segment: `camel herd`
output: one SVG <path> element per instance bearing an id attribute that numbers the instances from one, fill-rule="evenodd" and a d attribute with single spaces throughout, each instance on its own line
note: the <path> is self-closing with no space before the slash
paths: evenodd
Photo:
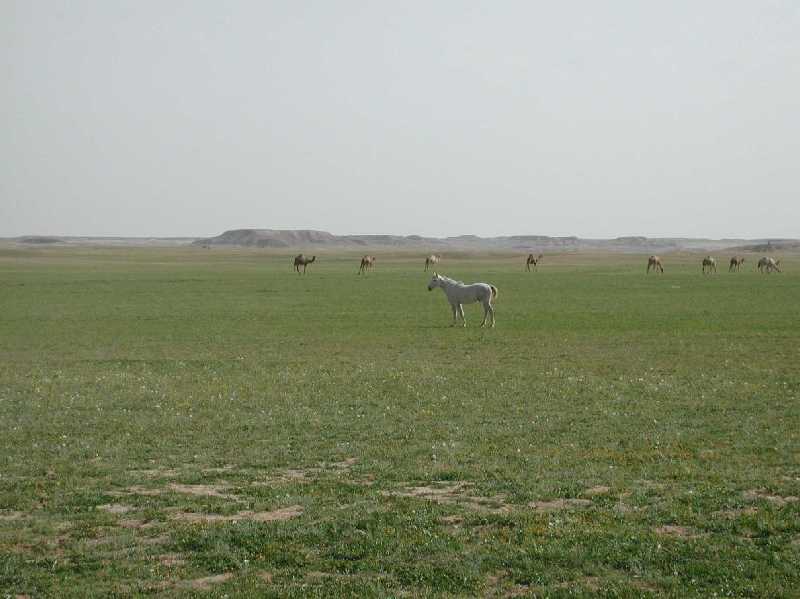
<path id="1" fill-rule="evenodd" d="M 773 272 L 782 272 L 779 267 L 781 261 L 770 257 L 761 257 L 757 264 L 757 270 L 763 274 L 769 274 Z M 308 265 L 316 261 L 316 255 L 309 258 L 302 254 L 294 256 L 294 268 L 299 275 L 301 265 L 303 269 L 304 275 Z M 717 260 L 711 256 L 705 256 L 701 262 L 701 268 L 703 275 L 717 273 Z M 660 256 L 652 255 L 648 259 L 646 273 L 655 272 L 664 273 L 664 268 Z M 376 260 L 375 256 L 365 255 L 361 258 L 358 274 L 365 274 L 374 267 Z M 526 259 L 525 264 L 526 271 L 536 270 L 543 256 L 542 254 L 529 254 Z M 744 257 L 738 255 L 731 257 L 729 265 L 729 272 L 738 272 L 745 261 Z M 443 258 L 438 254 L 431 254 L 425 258 L 425 272 L 434 265 L 439 264 Z"/>
<path id="2" fill-rule="evenodd" d="M 757 264 L 757 270 L 763 274 L 769 274 L 773 272 L 782 272 L 779 267 L 781 261 L 770 257 L 761 257 Z M 717 262 L 715 258 L 711 256 L 705 256 L 701 262 L 701 268 L 703 275 L 717 273 Z M 649 274 L 651 270 L 664 273 L 661 257 L 653 255 L 648 258 L 647 273 Z M 738 272 L 745 261 L 745 258 L 737 255 L 731 258 L 729 264 L 729 272 Z"/>

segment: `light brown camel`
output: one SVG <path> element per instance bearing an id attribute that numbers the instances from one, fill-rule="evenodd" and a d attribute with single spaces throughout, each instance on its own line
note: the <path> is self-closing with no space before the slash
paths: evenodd
<path id="1" fill-rule="evenodd" d="M 433 254 L 426 257 L 425 262 L 425 271 L 428 271 L 428 268 L 434 265 L 439 263 L 441 260 L 441 256 L 437 254 Z"/>
<path id="2" fill-rule="evenodd" d="M 769 274 L 774 271 L 779 273 L 782 272 L 779 267 L 780 261 L 770 257 L 762 257 L 758 262 L 757 267 L 759 271 L 763 274 L 765 272 Z"/>
<path id="3" fill-rule="evenodd" d="M 647 271 L 648 275 L 652 267 L 654 271 L 659 271 L 660 273 L 664 272 L 663 266 L 660 257 L 652 255 L 648 259 Z"/>
<path id="4" fill-rule="evenodd" d="M 735 256 L 730 259 L 729 272 L 734 271 L 739 272 L 740 268 L 745 262 L 745 258 L 741 256 Z"/>
<path id="5" fill-rule="evenodd" d="M 535 257 L 533 254 L 529 254 L 526 260 L 526 271 L 531 271 L 531 265 L 533 265 L 535 271 L 537 266 L 541 259 L 542 259 L 543 255 L 541 254 Z"/>
<path id="6" fill-rule="evenodd" d="M 307 265 L 315 262 L 316 256 L 312 256 L 310 259 L 306 257 L 301 253 L 294 258 L 294 267 L 298 274 L 300 274 L 300 266 L 303 265 L 303 274 L 305 274 Z"/>
<path id="7" fill-rule="evenodd" d="M 710 256 L 706 256 L 702 261 L 702 271 L 704 275 L 706 274 L 717 273 L 717 264 L 715 258 Z"/>
<path id="8" fill-rule="evenodd" d="M 358 274 L 366 273 L 367 270 L 372 268 L 376 260 L 375 256 L 366 255 L 362 257 Z"/>

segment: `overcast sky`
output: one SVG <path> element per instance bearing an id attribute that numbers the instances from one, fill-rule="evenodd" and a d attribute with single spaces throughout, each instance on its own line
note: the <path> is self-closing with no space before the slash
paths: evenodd
<path id="1" fill-rule="evenodd" d="M 108 235 L 212 235 L 230 228 L 312 228 L 344 233 L 619 236 L 800 237 L 800 4 L 797 0 L 543 1 L 230 1 L 0 0 L 0 236 L 31 234 Z"/>

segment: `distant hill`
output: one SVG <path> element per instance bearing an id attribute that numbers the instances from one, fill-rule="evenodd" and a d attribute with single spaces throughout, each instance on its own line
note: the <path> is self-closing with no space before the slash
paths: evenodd
<path id="1" fill-rule="evenodd" d="M 694 252 L 756 252 L 761 253 L 800 252 L 800 239 L 727 239 L 651 238 L 640 236 L 627 236 L 610 239 L 588 239 L 571 236 L 516 235 L 492 237 L 465 235 L 438 238 L 415 235 L 338 235 L 318 230 L 289 230 L 248 228 L 229 230 L 211 238 L 163 237 L 136 238 L 126 237 L 80 237 L 31 235 L 1 240 L 10 243 L 28 246 L 63 246 L 172 247 L 192 245 L 200 247 L 245 247 L 286 249 L 292 251 L 309 251 L 320 248 L 360 250 L 368 248 L 403 249 L 425 253 L 448 251 L 479 252 L 491 251 L 524 253 L 573 252 L 666 253 L 681 251 Z"/>
<path id="2" fill-rule="evenodd" d="M 17 238 L 16 242 L 27 244 L 50 244 L 63 243 L 63 239 L 57 237 L 47 236 L 25 236 L 23 237 Z"/>
<path id="3" fill-rule="evenodd" d="M 639 236 L 620 237 L 613 239 L 584 239 L 573 236 L 557 237 L 534 235 L 520 235 L 493 237 L 481 237 L 473 235 L 465 235 L 443 238 L 424 237 L 417 235 L 402 236 L 390 235 L 335 235 L 326 231 L 308 230 L 238 229 L 225 232 L 218 236 L 194 241 L 194 245 L 209 246 L 232 246 L 297 249 L 315 247 L 345 248 L 374 247 L 418 249 L 422 251 L 444 250 L 501 251 L 607 251 L 629 253 L 665 253 L 677 251 L 715 251 L 734 248 L 744 251 L 744 247 L 760 248 L 766 244 L 777 250 L 776 242 L 787 248 L 800 249 L 800 240 L 770 240 L 663 238 L 650 238 Z"/>
<path id="4" fill-rule="evenodd" d="M 768 240 L 765 242 L 761 242 L 754 244 L 738 246 L 732 249 L 744 252 L 749 252 L 770 253 L 778 251 L 796 251 L 800 250 L 800 241 L 796 240 Z"/>

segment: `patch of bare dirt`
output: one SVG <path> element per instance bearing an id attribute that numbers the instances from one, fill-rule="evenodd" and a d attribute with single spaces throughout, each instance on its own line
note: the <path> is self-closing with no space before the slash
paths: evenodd
<path id="1" fill-rule="evenodd" d="M 106 504 L 102 505 L 98 505 L 97 509 L 113 514 L 122 514 L 126 513 L 135 509 L 134 507 L 126 505 L 120 504 Z"/>
<path id="2" fill-rule="evenodd" d="M 772 495 L 763 490 L 753 489 L 755 490 L 749 490 L 744 492 L 745 499 L 753 501 L 760 500 L 764 500 L 778 507 L 783 507 L 788 504 L 800 501 L 800 498 L 795 496 L 788 496 Z"/>
<path id="3" fill-rule="evenodd" d="M 230 488 L 226 485 L 212 484 L 185 484 L 171 483 L 166 486 L 171 491 L 183 494 L 199 496 L 214 497 L 225 499 L 234 500 L 239 499 L 234 495 L 228 494 L 222 492 Z"/>
<path id="4" fill-rule="evenodd" d="M 170 554 L 165 554 L 158 556 L 158 560 L 161 565 L 168 567 L 171 567 L 183 565 L 187 562 L 186 561 L 181 554 L 172 553 Z"/>
<path id="5" fill-rule="evenodd" d="M 443 524 L 452 526 L 456 526 L 460 525 L 464 523 L 464 517 L 457 515 L 452 515 L 448 516 L 440 517 L 439 522 Z"/>
<path id="6" fill-rule="evenodd" d="M 138 485 L 134 485 L 126 488 L 124 491 L 110 491 L 105 494 L 115 497 L 122 497 L 131 495 L 154 496 L 160 495 L 163 491 L 159 489 L 146 488 Z"/>
<path id="7" fill-rule="evenodd" d="M 138 519 L 122 519 L 117 522 L 117 525 L 123 528 L 133 529 L 137 529 L 141 530 L 151 528 L 157 525 L 155 522 Z"/>
<path id="8" fill-rule="evenodd" d="M 591 576 L 587 576 L 577 580 L 561 582 L 555 585 L 555 588 L 562 589 L 568 589 L 577 585 L 585 588 L 593 592 L 598 591 L 601 587 L 602 580 L 598 577 Z"/>
<path id="9" fill-rule="evenodd" d="M 161 545 L 166 544 L 170 542 L 170 536 L 165 534 L 153 537 L 144 537 L 138 539 L 138 543 L 144 545 Z"/>
<path id="10" fill-rule="evenodd" d="M 505 497 L 501 495 L 493 497 L 486 497 L 471 495 L 469 491 L 472 485 L 468 483 L 454 483 L 452 484 L 442 484 L 434 486 L 424 486 L 406 487 L 400 490 L 392 491 L 383 491 L 382 494 L 388 496 L 418 498 L 442 504 L 458 505 L 475 511 L 498 514 L 511 512 L 511 506 L 505 503 Z"/>
<path id="11" fill-rule="evenodd" d="M 208 523 L 231 522 L 246 520 L 261 522 L 269 522 L 286 520 L 300 516 L 303 512 L 302 506 L 297 505 L 266 512 L 242 511 L 232 515 L 211 514 L 192 512 L 186 512 L 180 511 L 173 514 L 171 519 L 192 523 Z"/>
<path id="12" fill-rule="evenodd" d="M 638 579 L 636 579 L 631 581 L 631 585 L 639 590 L 649 593 L 655 593 L 659 591 L 659 587 L 654 584 L 650 582 Z"/>
<path id="13" fill-rule="evenodd" d="M 224 473 L 231 472 L 235 470 L 235 466 L 231 464 L 225 464 L 227 465 L 216 467 L 209 467 L 201 469 L 201 472 L 205 474 Z"/>
<path id="14" fill-rule="evenodd" d="M 739 508 L 727 510 L 722 510 L 713 512 L 712 515 L 718 517 L 734 519 L 747 515 L 753 515 L 758 513 L 757 508 L 753 507 L 748 507 L 746 508 Z"/>
<path id="15" fill-rule="evenodd" d="M 660 491 L 666 489 L 666 484 L 658 482 L 646 479 L 641 479 L 636 481 L 637 484 L 648 489 Z"/>
<path id="16" fill-rule="evenodd" d="M 153 469 L 132 470 L 128 473 L 138 476 L 149 478 L 173 478 L 179 476 L 179 471 L 175 469 L 166 469 L 157 468 Z"/>
<path id="17" fill-rule="evenodd" d="M 602 485 L 598 485 L 587 489 L 583 492 L 583 495 L 590 497 L 608 494 L 610 491 L 610 487 Z"/>
<path id="18" fill-rule="evenodd" d="M 26 513 L 19 511 L 10 510 L 6 511 L 0 511 L 0 521 L 11 521 L 21 519 L 27 517 Z"/>
<path id="19" fill-rule="evenodd" d="M 528 503 L 528 507 L 534 508 L 538 512 L 548 512 L 561 510 L 578 509 L 582 509 L 590 507 L 592 505 L 592 501 L 587 499 L 571 498 L 560 498 L 549 501 L 535 501 Z"/>
<path id="20" fill-rule="evenodd" d="M 334 462 L 329 465 L 336 469 L 341 470 L 345 470 L 350 468 L 358 462 L 358 458 L 350 457 L 338 462 Z"/>
<path id="21" fill-rule="evenodd" d="M 525 597 L 536 597 L 537 595 L 531 587 L 527 585 L 515 585 L 506 591 L 502 596 L 508 598 Z"/>
<path id="22" fill-rule="evenodd" d="M 213 585 L 221 584 L 233 578 L 233 573 L 224 573 L 217 575 L 195 579 L 178 581 L 174 584 L 179 588 L 204 591 L 212 590 L 211 589 Z"/>
<path id="23" fill-rule="evenodd" d="M 255 575 L 261 580 L 261 581 L 267 584 L 272 584 L 273 582 L 273 575 L 269 572 L 260 572 Z"/>
<path id="24" fill-rule="evenodd" d="M 695 530 L 689 527 L 674 525 L 664 525 L 655 529 L 656 533 L 662 536 L 685 539 L 695 539 L 704 536 Z"/>

